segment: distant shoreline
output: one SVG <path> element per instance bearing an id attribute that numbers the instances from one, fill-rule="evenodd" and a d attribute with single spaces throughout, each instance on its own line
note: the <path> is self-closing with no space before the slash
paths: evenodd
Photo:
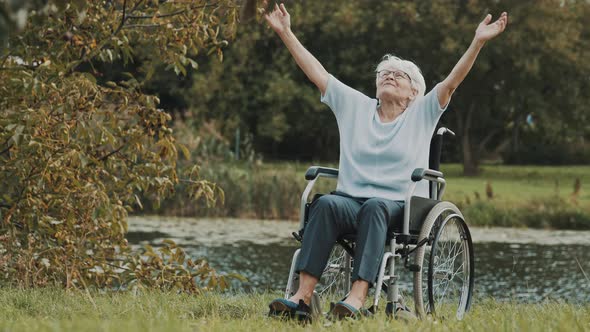
<path id="1" fill-rule="evenodd" d="M 189 218 L 161 216 L 130 216 L 129 221 L 129 233 L 151 233 L 158 232 L 158 237 L 179 239 L 178 243 L 202 244 L 214 246 L 234 243 L 238 241 L 247 241 L 259 244 L 267 244 L 292 240 L 294 244 L 296 242 L 290 234 L 298 229 L 298 223 L 291 221 L 226 218 Z M 590 245 L 590 231 L 570 230 L 556 230 L 510 227 L 483 227 L 469 226 L 474 243 L 500 242 L 504 243 L 525 244 L 532 243 L 536 244 L 553 245 L 565 244 Z"/>

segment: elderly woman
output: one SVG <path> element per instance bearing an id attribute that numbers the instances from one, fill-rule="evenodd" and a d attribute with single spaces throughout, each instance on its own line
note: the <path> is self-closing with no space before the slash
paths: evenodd
<path id="1" fill-rule="evenodd" d="M 299 289 L 290 299 L 277 299 L 270 304 L 271 314 L 297 313 L 304 316 L 310 314 L 309 306 L 314 289 L 328 260 L 332 248 L 338 238 L 345 234 L 356 233 L 356 249 L 352 279 L 352 288 L 346 299 L 336 304 L 332 312 L 340 316 L 356 316 L 364 305 L 369 287 L 375 280 L 384 250 L 387 230 L 393 223 L 400 222 L 403 215 L 405 193 L 410 184 L 410 175 L 415 168 L 428 168 L 429 143 L 437 123 L 447 106 L 453 93 L 469 72 L 479 52 L 487 41 L 502 33 L 509 19 L 505 12 L 492 24 L 489 13 L 478 26 L 472 43 L 448 76 L 425 95 L 425 82 L 419 68 L 413 63 L 388 54 L 379 63 L 376 72 L 376 99 L 367 96 L 347 86 L 328 73 L 320 63 L 297 39 L 290 28 L 290 16 L 283 4 L 264 16 L 266 21 L 282 40 L 299 66 L 321 92 L 321 101 L 329 106 L 336 116 L 340 137 L 340 154 L 337 192 L 323 196 L 312 204 L 297 267 L 300 276 Z M 425 183 L 416 193 L 427 197 L 427 187 Z"/>

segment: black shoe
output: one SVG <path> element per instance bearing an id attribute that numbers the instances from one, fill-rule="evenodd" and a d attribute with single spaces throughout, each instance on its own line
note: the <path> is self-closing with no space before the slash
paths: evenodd
<path id="1" fill-rule="evenodd" d="M 331 309 L 328 315 L 329 318 L 334 319 L 340 320 L 348 318 L 357 319 L 365 317 L 369 317 L 373 314 L 368 310 L 364 308 L 357 309 L 350 305 L 342 301 L 341 301 L 333 305 L 331 305 Z"/>
<path id="2" fill-rule="evenodd" d="M 303 323 L 311 323 L 312 319 L 311 310 L 310 306 L 306 304 L 303 300 L 299 300 L 298 304 L 283 298 L 279 298 L 272 301 L 269 305 L 269 317 L 275 317 L 295 319 Z"/>

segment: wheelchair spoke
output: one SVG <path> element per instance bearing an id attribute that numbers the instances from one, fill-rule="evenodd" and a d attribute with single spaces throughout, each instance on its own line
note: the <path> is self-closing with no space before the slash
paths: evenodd
<path id="1" fill-rule="evenodd" d="M 445 274 L 451 274 L 453 275 L 457 273 L 452 273 L 453 267 L 455 264 L 456 259 L 461 255 L 463 255 L 464 251 L 462 244 L 460 248 L 460 251 L 455 252 L 451 251 L 446 259 L 442 258 L 440 258 L 439 262 L 440 266 L 437 270 L 444 271 L 450 271 Z"/>
<path id="2" fill-rule="evenodd" d="M 461 264 L 461 266 L 458 270 L 451 275 L 451 277 L 445 280 L 442 280 L 438 283 L 434 285 L 435 293 L 438 294 L 436 303 L 441 304 L 449 301 L 445 301 L 446 295 L 450 292 L 453 296 L 460 292 L 464 283 L 464 278 L 454 278 L 460 273 L 459 269 L 463 269 L 464 264 Z M 452 301 L 452 297 L 447 299 Z M 442 292 L 439 291 L 443 288 Z"/>
<path id="3" fill-rule="evenodd" d="M 321 295 L 326 292 L 330 289 L 331 289 L 334 284 L 336 283 L 336 279 L 333 279 L 329 284 L 325 285 L 324 289 L 318 293 Z"/>
<path id="4" fill-rule="evenodd" d="M 443 299 L 449 287 L 449 283 L 448 282 L 444 284 L 446 285 L 445 286 L 443 292 L 439 295 L 438 300 L 435 302 L 440 304 L 444 303 Z"/>
<path id="5" fill-rule="evenodd" d="M 464 252 L 464 250 L 461 250 L 453 255 L 452 257 L 448 257 L 446 261 L 443 264 L 450 267 L 451 266 L 453 265 L 455 261 L 458 256 L 463 254 Z"/>
<path id="6" fill-rule="evenodd" d="M 455 277 L 458 276 L 459 276 L 458 279 L 462 281 L 460 282 L 463 283 L 464 279 L 461 277 L 460 276 L 464 271 L 464 263 L 463 263 L 451 277 L 452 280 L 455 280 Z"/>
<path id="7" fill-rule="evenodd" d="M 348 291 L 344 289 L 347 276 L 346 274 L 345 267 L 347 255 L 344 249 L 339 246 L 335 246 L 331 254 L 328 262 L 320 280 L 316 288 L 317 293 L 322 296 L 328 295 L 328 296 L 337 294 L 341 297 L 342 293 Z"/>

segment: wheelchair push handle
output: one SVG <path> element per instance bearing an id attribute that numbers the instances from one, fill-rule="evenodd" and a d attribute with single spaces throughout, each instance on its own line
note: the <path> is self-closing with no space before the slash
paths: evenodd
<path id="1" fill-rule="evenodd" d="M 443 136 L 443 135 L 448 133 L 449 134 L 452 136 L 456 136 L 456 134 L 451 130 L 445 127 L 442 127 L 438 129 L 436 135 L 438 135 Z"/>
<path id="2" fill-rule="evenodd" d="M 337 178 L 338 176 L 338 169 L 319 166 L 313 166 L 309 167 L 305 174 L 305 179 L 309 181 L 314 180 L 319 176 L 332 177 Z"/>
<path id="3" fill-rule="evenodd" d="M 437 131 L 434 137 L 432 138 L 430 152 L 429 168 L 435 170 L 440 170 L 440 161 L 442 153 L 443 135 L 448 134 L 455 136 L 455 133 L 449 129 L 445 127 L 440 127 Z"/>

